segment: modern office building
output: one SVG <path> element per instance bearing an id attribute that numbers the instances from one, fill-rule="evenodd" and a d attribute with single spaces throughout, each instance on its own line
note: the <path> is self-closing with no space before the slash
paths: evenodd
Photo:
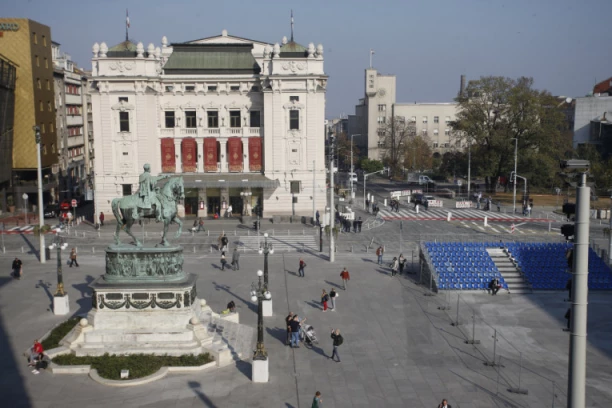
<path id="1" fill-rule="evenodd" d="M 453 102 L 443 103 L 396 103 L 396 75 L 383 75 L 373 68 L 367 68 L 365 72 L 365 95 L 355 107 L 355 115 L 349 115 L 348 130 L 352 133 L 358 134 L 362 136 L 354 138 L 363 154 L 367 151 L 367 155 L 370 159 L 379 160 L 383 159 L 386 151 L 385 141 L 387 132 L 389 132 L 391 120 L 395 117 L 415 124 L 416 134 L 425 138 L 429 143 L 435 156 L 457 148 L 457 143 L 452 134 L 450 123 L 456 119 L 457 103 Z"/>
<path id="2" fill-rule="evenodd" d="M 97 214 L 101 211 L 110 215 L 111 201 L 114 197 L 135 193 L 138 188 L 138 179 L 145 163 L 150 163 L 152 174 L 182 175 L 185 182 L 185 213 L 203 216 L 224 212 L 230 204 L 235 215 L 313 215 L 313 209 L 323 210 L 325 206 L 324 119 L 327 78 L 323 68 L 323 46 L 311 44 L 304 46 L 286 38 L 275 44 L 232 36 L 224 30 L 221 35 L 171 45 L 164 36 L 160 47 L 127 41 L 108 48 L 105 42 L 93 45 L 92 76 L 92 98 L 95 160 L 94 165 Z"/>
<path id="3" fill-rule="evenodd" d="M 41 162 L 42 160 L 44 201 L 48 202 L 55 193 L 55 186 L 51 171 L 56 170 L 57 156 L 55 115 L 51 32 L 49 27 L 28 19 L 0 18 L 0 53 L 16 67 L 15 100 L 12 152 L 12 192 L 7 200 L 18 208 L 23 208 L 22 196 L 27 193 L 29 206 L 37 203 L 37 148 L 33 126 L 39 126 L 41 135 Z"/>
<path id="4" fill-rule="evenodd" d="M 16 78 L 16 66 L 9 60 L 0 55 L 0 211 L 4 212 L 8 210 L 7 196 L 11 191 L 12 157 L 12 151 L 14 124 L 15 92 Z"/>

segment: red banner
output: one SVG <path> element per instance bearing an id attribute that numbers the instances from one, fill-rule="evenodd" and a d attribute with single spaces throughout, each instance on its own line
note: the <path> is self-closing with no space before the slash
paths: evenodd
<path id="1" fill-rule="evenodd" d="M 216 138 L 204 138 L 204 163 L 206 172 L 217 172 L 217 160 L 218 162 L 217 153 L 217 142 Z"/>
<path id="2" fill-rule="evenodd" d="M 258 171 L 262 171 L 262 152 L 261 137 L 252 137 L 248 139 L 249 159 L 249 167 L 251 172 Z"/>
<path id="3" fill-rule="evenodd" d="M 243 155 L 242 142 L 241 138 L 236 137 L 228 138 L 227 146 L 227 150 L 229 169 L 230 172 L 243 172 Z"/>
<path id="4" fill-rule="evenodd" d="M 185 138 L 182 142 L 182 158 L 183 172 L 196 172 L 197 166 L 196 160 L 197 156 L 197 144 L 194 138 Z"/>
<path id="5" fill-rule="evenodd" d="M 176 171 L 175 151 L 174 138 L 162 138 L 161 141 L 161 150 L 162 172 L 165 173 L 175 173 Z"/>

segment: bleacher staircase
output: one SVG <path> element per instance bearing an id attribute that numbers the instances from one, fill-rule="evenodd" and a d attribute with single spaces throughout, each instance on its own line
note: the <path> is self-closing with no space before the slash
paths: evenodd
<path id="1" fill-rule="evenodd" d="M 499 248 L 487 248 L 486 250 L 506 283 L 507 284 L 509 293 L 518 294 L 527 293 L 531 293 L 532 291 L 529 286 L 525 281 L 521 273 L 504 250 Z"/>

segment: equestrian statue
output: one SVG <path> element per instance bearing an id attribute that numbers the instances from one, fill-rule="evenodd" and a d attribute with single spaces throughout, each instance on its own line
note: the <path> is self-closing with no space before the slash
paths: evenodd
<path id="1" fill-rule="evenodd" d="M 166 175 L 156 177 L 151 175 L 150 166 L 147 162 L 143 167 L 144 171 L 139 178 L 139 191 L 135 194 L 113 199 L 111 206 L 114 215 L 117 221 L 117 226 L 115 234 L 115 244 L 120 245 L 119 235 L 122 228 L 127 234 L 133 238 L 136 246 L 141 248 L 142 244 L 131 231 L 132 225 L 143 218 L 153 218 L 164 223 L 161 246 L 169 246 L 166 236 L 170 223 L 174 222 L 178 224 L 179 228 L 174 238 L 181 236 L 183 223 L 178 217 L 177 202 L 184 199 L 184 186 L 182 177 L 173 177 Z M 171 178 L 161 189 L 157 186 L 158 182 L 167 178 Z"/>

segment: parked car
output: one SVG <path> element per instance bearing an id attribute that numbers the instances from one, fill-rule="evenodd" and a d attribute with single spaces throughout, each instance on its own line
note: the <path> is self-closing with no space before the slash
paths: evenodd
<path id="1" fill-rule="evenodd" d="M 59 208 L 57 204 L 48 204 L 44 209 L 43 214 L 44 219 L 55 218 L 58 216 L 59 212 Z"/>
<path id="2" fill-rule="evenodd" d="M 416 194 L 411 195 L 410 202 L 414 204 L 424 205 L 426 201 L 435 200 L 433 196 L 420 193 L 416 193 Z"/>

